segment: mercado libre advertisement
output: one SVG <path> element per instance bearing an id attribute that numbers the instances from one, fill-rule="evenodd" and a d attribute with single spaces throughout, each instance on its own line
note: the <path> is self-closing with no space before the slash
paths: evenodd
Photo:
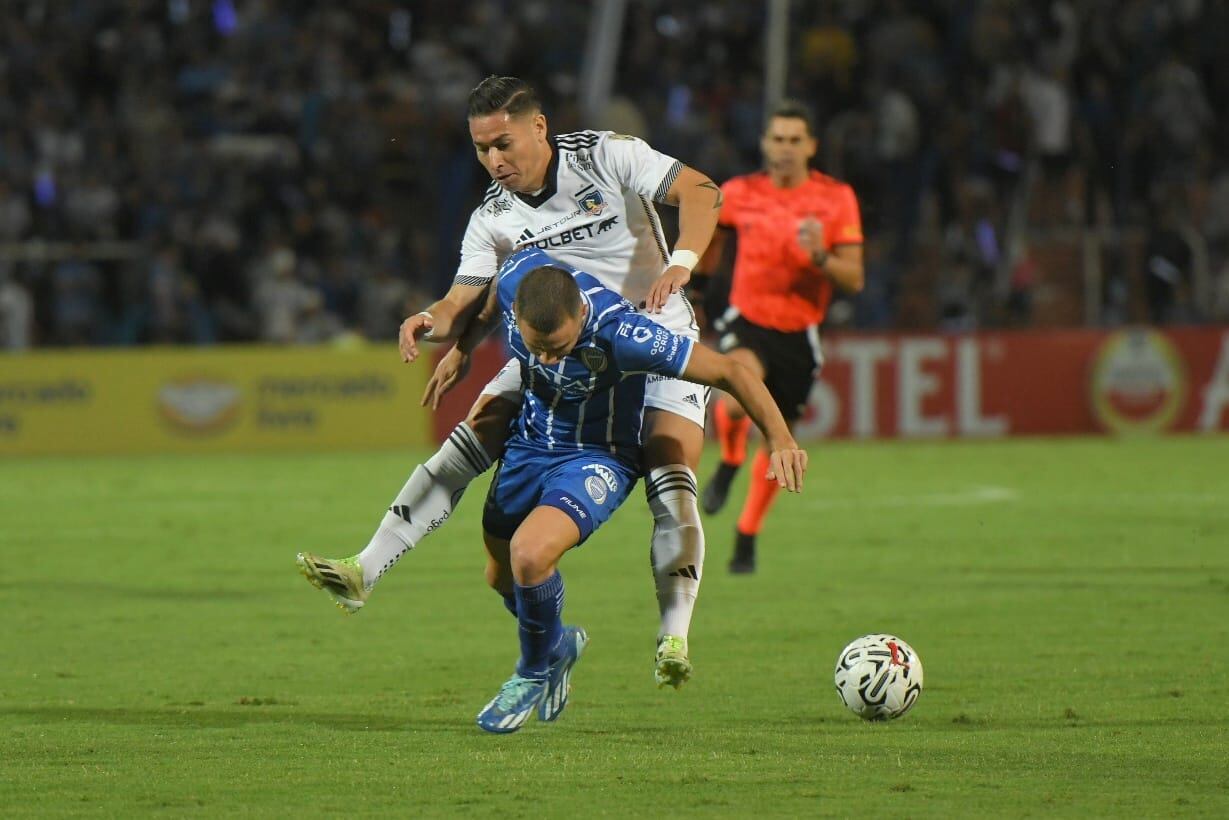
<path id="1" fill-rule="evenodd" d="M 418 403 L 429 370 L 424 364 L 405 366 L 392 346 L 274 348 L 253 346 L 203 349 L 86 350 L 67 352 L 36 352 L 0 358 L 0 455 L 346 449 L 421 445 L 430 440 L 430 415 Z"/>

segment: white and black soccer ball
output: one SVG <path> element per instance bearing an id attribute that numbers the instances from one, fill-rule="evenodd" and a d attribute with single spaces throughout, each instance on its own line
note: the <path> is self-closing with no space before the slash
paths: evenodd
<path id="1" fill-rule="evenodd" d="M 870 634 L 855 639 L 842 650 L 837 660 L 835 672 L 835 685 L 844 705 L 860 717 L 869 720 L 886 720 L 898 718 L 908 712 L 920 695 L 923 687 L 923 668 L 917 653 L 900 638 L 889 634 Z"/>

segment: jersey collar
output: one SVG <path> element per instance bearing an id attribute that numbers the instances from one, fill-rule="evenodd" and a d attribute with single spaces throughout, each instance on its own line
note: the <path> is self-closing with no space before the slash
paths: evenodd
<path id="1" fill-rule="evenodd" d="M 557 175 L 559 156 L 559 149 L 554 136 L 549 136 L 548 140 L 552 151 L 551 159 L 546 172 L 545 184 L 542 190 L 536 194 L 528 194 L 520 192 L 514 192 L 515 196 L 525 203 L 536 209 L 554 196 L 557 190 Z"/>
<path id="2" fill-rule="evenodd" d="M 586 308 L 585 322 L 577 341 L 577 346 L 591 339 L 596 329 L 596 314 L 595 307 L 590 297 L 585 292 L 582 285 L 580 292 L 581 299 Z"/>

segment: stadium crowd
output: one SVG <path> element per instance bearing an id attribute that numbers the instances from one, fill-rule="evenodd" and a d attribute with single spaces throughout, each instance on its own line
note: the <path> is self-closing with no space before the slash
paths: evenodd
<path id="1" fill-rule="evenodd" d="M 594 122 L 583 122 L 576 98 L 591 7 L 566 0 L 316 4 L 263 0 L 25 0 L 0 10 L 0 347 L 237 341 L 316 342 L 350 334 L 391 341 L 401 318 L 443 290 L 453 274 L 459 237 L 487 179 L 472 154 L 464 119 L 465 94 L 488 72 L 520 74 L 541 86 L 554 132 L 608 126 L 638 134 L 719 180 L 757 167 L 763 108 L 764 4 L 727 0 L 631 0 L 625 21 L 613 105 Z M 923 244 L 940 248 L 932 324 L 951 328 L 1029 321 L 1034 268 L 1025 249 L 1031 237 L 1095 230 L 1141 232 L 1145 237 L 1140 277 L 1107 276 L 1105 318 L 1186 321 L 1229 316 L 1229 54 L 1218 41 L 1229 28 L 1229 5 L 1198 0 L 929 0 L 830 0 L 792 4 L 788 93 L 814 106 L 821 125 L 821 168 L 854 184 L 868 237 L 868 286 L 844 321 L 892 326 Z M 1194 305 L 1189 286 L 1196 257 L 1206 259 L 1220 302 Z M 1146 303 L 1146 317 L 1131 315 L 1129 288 Z"/>

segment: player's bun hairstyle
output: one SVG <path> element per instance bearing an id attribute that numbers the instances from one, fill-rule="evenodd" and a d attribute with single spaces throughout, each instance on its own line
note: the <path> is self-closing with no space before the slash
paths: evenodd
<path id="1" fill-rule="evenodd" d="M 780 101 L 771 111 L 765 125 L 765 131 L 773 118 L 783 118 L 800 119 L 805 123 L 808 134 L 812 137 L 816 136 L 815 121 L 812 110 L 805 104 L 797 100 L 787 98 Z"/>
<path id="2" fill-rule="evenodd" d="M 514 302 L 514 310 L 517 318 L 539 333 L 554 333 L 567 319 L 579 317 L 581 310 L 581 297 L 579 287 L 571 274 L 560 268 L 552 266 L 541 266 L 527 273 L 518 286 Z"/>
<path id="3" fill-rule="evenodd" d="M 528 83 L 516 77 L 490 75 L 470 92 L 468 100 L 468 118 L 488 115 L 503 111 L 512 116 L 540 111 L 541 107 L 537 93 Z"/>

